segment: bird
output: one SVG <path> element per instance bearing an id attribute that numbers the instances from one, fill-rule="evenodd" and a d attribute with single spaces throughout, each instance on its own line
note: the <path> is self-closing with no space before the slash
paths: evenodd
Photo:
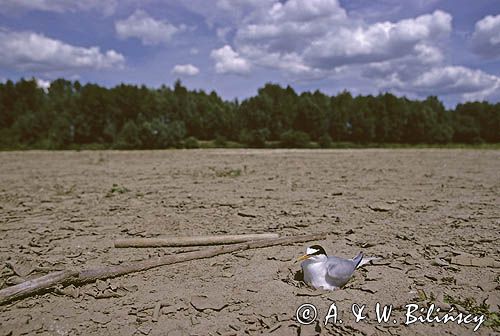
<path id="1" fill-rule="evenodd" d="M 368 258 L 369 260 L 364 261 L 362 252 L 352 259 L 346 259 L 334 256 L 328 256 L 324 248 L 319 245 L 312 245 L 306 249 L 306 254 L 298 258 L 298 261 L 302 261 L 301 265 L 305 282 L 310 286 L 316 289 L 335 290 L 340 288 L 346 284 L 352 276 L 355 270 L 360 266 L 367 263 L 375 258 Z"/>

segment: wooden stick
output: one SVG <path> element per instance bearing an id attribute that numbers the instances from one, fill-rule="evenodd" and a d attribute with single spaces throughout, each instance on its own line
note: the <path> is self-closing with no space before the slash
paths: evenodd
<path id="1" fill-rule="evenodd" d="M 18 299 L 31 294 L 37 291 L 50 288 L 57 284 L 69 284 L 70 280 L 78 277 L 78 271 L 62 270 L 64 271 L 59 271 L 53 272 L 35 279 L 26 281 L 21 283 L 17 285 L 11 286 L 0 290 L 0 305 L 10 301 Z"/>
<path id="2" fill-rule="evenodd" d="M 164 256 L 137 262 L 108 267 L 102 267 L 73 271 L 69 270 L 53 272 L 39 278 L 0 290 L 0 305 L 50 288 L 56 285 L 82 284 L 94 281 L 98 279 L 103 279 L 115 277 L 135 272 L 143 271 L 151 268 L 183 262 L 198 259 L 208 258 L 223 254 L 252 249 L 269 247 L 279 245 L 286 245 L 315 240 L 321 240 L 326 238 L 326 234 L 312 234 L 307 235 L 284 237 L 274 239 L 260 240 L 226 246 L 211 248 L 204 250 Z"/>
<path id="3" fill-rule="evenodd" d="M 205 236 L 178 237 L 160 238 L 142 238 L 120 239 L 116 240 L 114 244 L 115 248 L 140 247 L 170 247 L 193 246 L 214 245 L 231 244 L 264 239 L 274 239 L 279 238 L 279 234 L 273 233 L 265 233 L 263 234 L 251 234 L 229 235 Z"/>

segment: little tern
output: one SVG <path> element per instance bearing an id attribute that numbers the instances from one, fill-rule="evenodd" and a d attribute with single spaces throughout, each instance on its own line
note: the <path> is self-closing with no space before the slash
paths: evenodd
<path id="1" fill-rule="evenodd" d="M 301 265 L 303 272 L 305 282 L 312 287 L 316 289 L 335 290 L 345 285 L 349 280 L 353 274 L 356 268 L 370 261 L 369 259 L 363 262 L 363 254 L 360 252 L 357 256 L 352 259 L 348 259 L 332 256 L 328 256 L 323 248 L 318 245 L 314 245 L 307 248 L 306 254 L 299 258 L 298 261 L 302 261 Z"/>

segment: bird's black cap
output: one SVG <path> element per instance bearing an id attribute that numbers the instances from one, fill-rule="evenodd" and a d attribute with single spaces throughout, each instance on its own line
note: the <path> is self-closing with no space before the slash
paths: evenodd
<path id="1" fill-rule="evenodd" d="M 313 245 L 308 248 L 313 249 L 317 251 L 309 255 L 327 255 L 326 252 L 322 246 L 318 245 Z"/>

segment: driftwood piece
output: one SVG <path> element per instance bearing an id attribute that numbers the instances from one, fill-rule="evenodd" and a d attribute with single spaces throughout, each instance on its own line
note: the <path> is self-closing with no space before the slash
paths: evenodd
<path id="1" fill-rule="evenodd" d="M 212 248 L 204 250 L 164 256 L 141 261 L 114 266 L 86 269 L 79 271 L 68 270 L 53 272 L 39 278 L 27 281 L 17 285 L 0 290 L 0 305 L 48 289 L 57 285 L 81 284 L 91 282 L 100 279 L 111 278 L 135 272 L 143 271 L 152 268 L 198 259 L 208 258 L 223 254 L 251 249 L 298 243 L 315 240 L 321 240 L 326 238 L 326 234 L 313 234 L 307 235 L 284 237 L 280 238 L 254 241 Z"/>
<path id="2" fill-rule="evenodd" d="M 216 245 L 240 243 L 250 241 L 266 239 L 274 239 L 279 238 L 279 234 L 275 233 L 266 233 L 262 234 L 251 234 L 229 235 L 203 236 L 180 237 L 158 238 L 139 238 L 119 239 L 115 241 L 114 246 L 116 248 L 139 247 L 170 247 L 193 246 Z"/>
<path id="3" fill-rule="evenodd" d="M 31 294 L 35 291 L 47 289 L 57 284 L 69 284 L 71 281 L 71 279 L 76 279 L 78 276 L 78 271 L 65 270 L 53 272 L 35 279 L 29 280 L 16 285 L 5 288 L 0 291 L 0 305 L 10 301 L 18 299 Z"/>

